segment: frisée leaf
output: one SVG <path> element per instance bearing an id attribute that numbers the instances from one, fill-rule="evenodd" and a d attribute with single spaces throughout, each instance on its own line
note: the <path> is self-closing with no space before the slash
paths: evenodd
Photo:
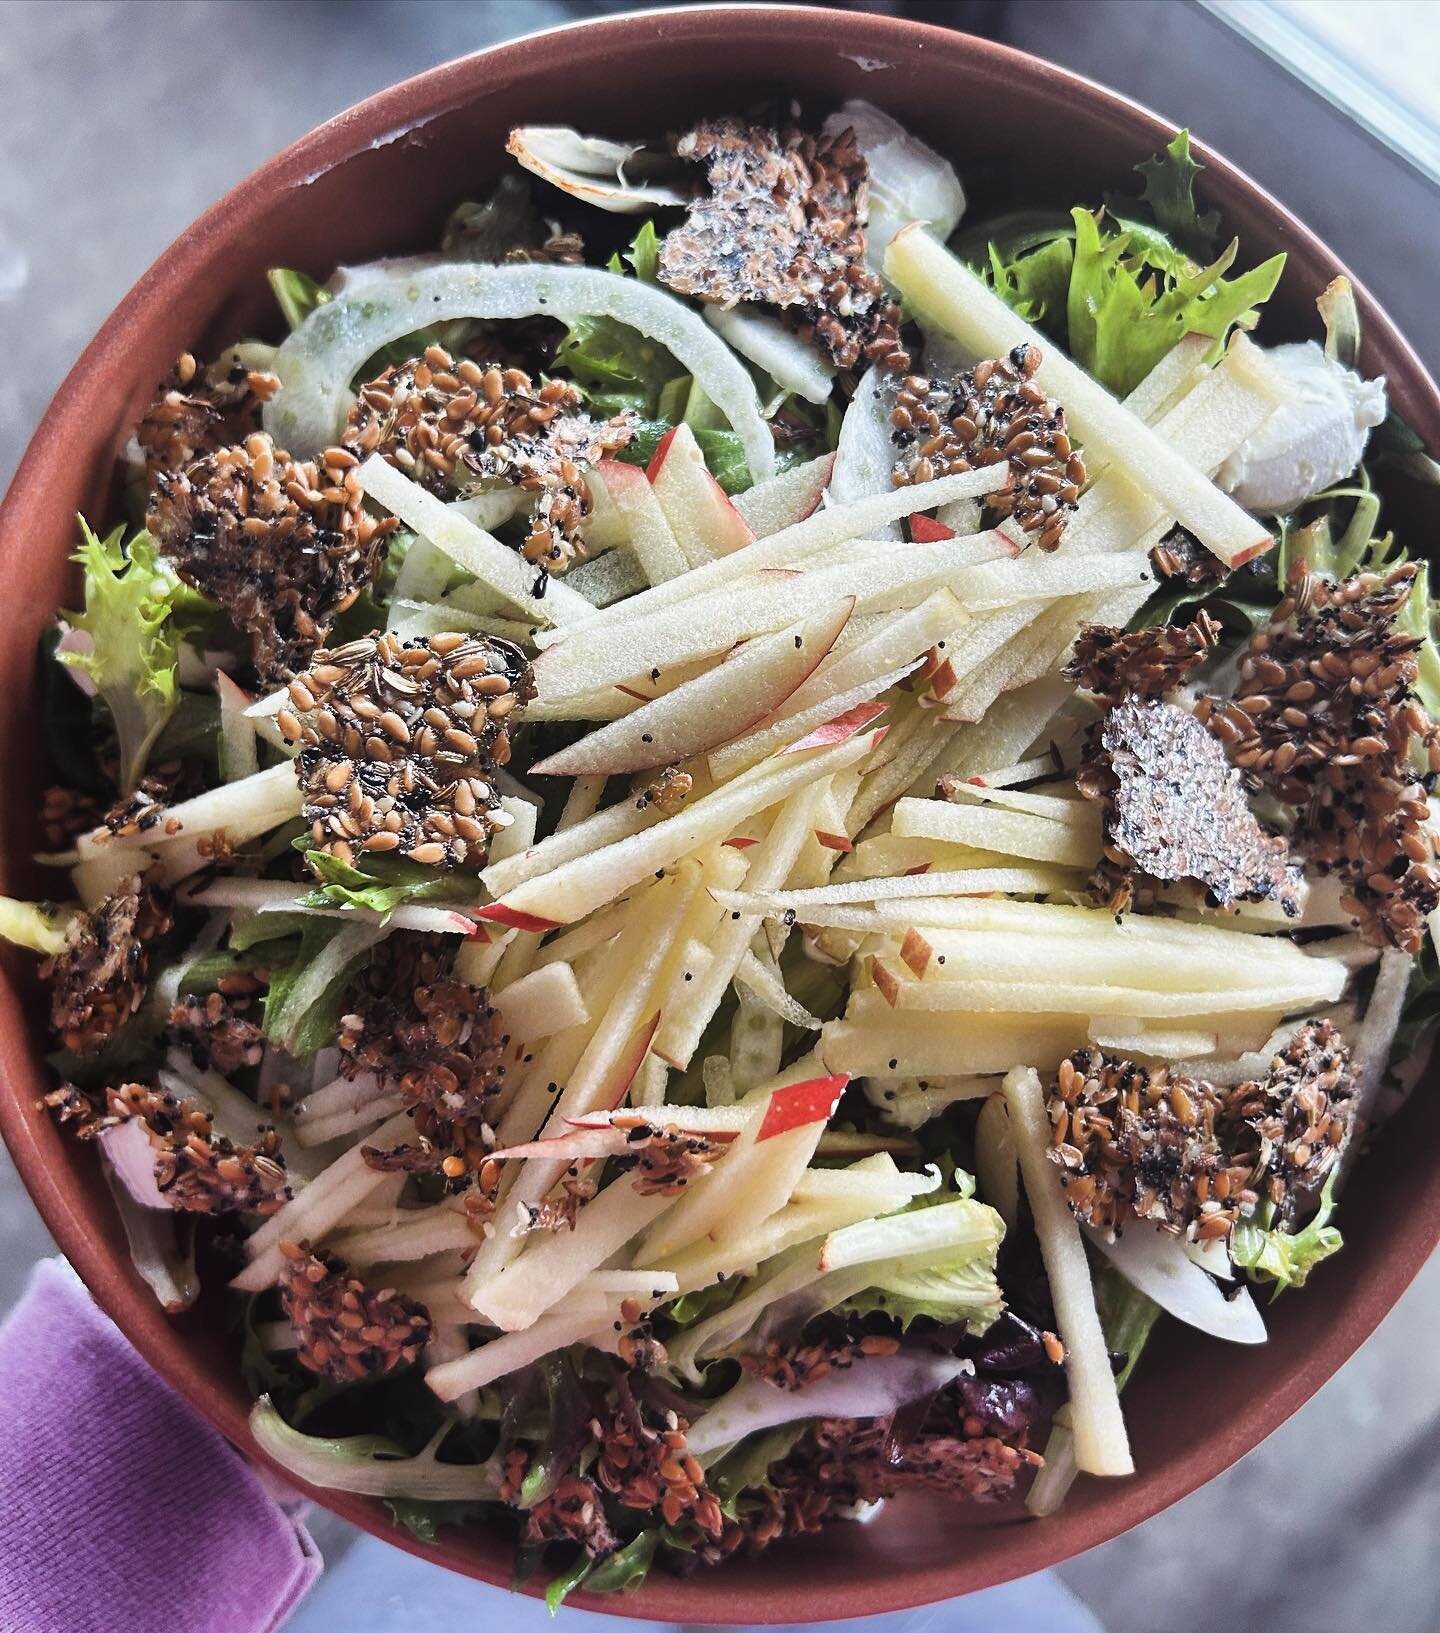
<path id="1" fill-rule="evenodd" d="M 137 533 L 125 544 L 121 527 L 101 540 L 81 518 L 83 542 L 75 558 L 84 570 L 84 608 L 61 614 L 71 628 L 89 638 L 89 650 L 60 648 L 61 661 L 87 676 L 112 716 L 118 743 L 120 788 L 127 795 L 136 787 L 153 744 L 179 703 L 178 643 L 213 612 L 208 601 L 183 584 L 160 555 L 147 532 Z"/>
<path id="2" fill-rule="evenodd" d="M 1234 1227 L 1231 1249 L 1232 1260 L 1249 1272 L 1252 1280 L 1274 1284 L 1274 1297 L 1289 1288 L 1303 1285 L 1314 1267 L 1340 1250 L 1344 1243 L 1339 1229 L 1329 1223 L 1335 1208 L 1334 1194 L 1335 1174 L 1334 1169 L 1322 1190 L 1316 1215 L 1301 1229 L 1295 1232 L 1273 1226 L 1274 1204 L 1266 1202 L 1254 1218 L 1241 1220 Z"/>
<path id="3" fill-rule="evenodd" d="M 1116 194 L 1106 194 L 1105 203 L 1110 214 L 1123 223 L 1144 222 L 1154 226 L 1185 253 L 1201 260 L 1213 254 L 1221 225 L 1219 211 L 1200 213 L 1194 197 L 1194 182 L 1204 168 L 1191 156 L 1189 130 L 1183 130 L 1165 147 L 1134 167 L 1145 183 L 1139 200 Z"/>
<path id="4" fill-rule="evenodd" d="M 287 325 L 292 331 L 298 328 L 313 311 L 333 297 L 317 281 L 301 271 L 276 266 L 267 273 L 268 280 Z"/>
<path id="5" fill-rule="evenodd" d="M 1212 262 L 1202 268 L 1172 255 L 1164 256 L 1148 238 L 1138 243 L 1135 231 L 1109 231 L 1101 216 L 1078 207 L 1073 213 L 1076 235 L 1066 310 L 1069 349 L 1078 362 L 1117 395 L 1128 394 L 1185 335 L 1196 332 L 1221 343 L 1232 327 L 1253 328 L 1258 308 L 1274 290 L 1284 266 L 1283 253 L 1235 278 L 1226 277 L 1239 252 L 1236 239 Z"/>
<path id="6" fill-rule="evenodd" d="M 1188 333 L 1207 335 L 1220 346 L 1233 327 L 1253 328 L 1259 306 L 1272 294 L 1284 265 L 1283 253 L 1240 275 L 1229 276 L 1238 254 L 1238 239 L 1216 253 L 1219 213 L 1197 210 L 1193 181 L 1201 168 L 1190 155 L 1188 133 L 1182 132 L 1172 143 L 1137 168 L 1146 184 L 1140 197 L 1107 196 L 1103 210 L 1076 207 L 1067 220 L 1029 211 L 995 220 L 983 242 L 972 229 L 956 245 L 1008 305 L 1064 344 L 1077 362 L 1115 394 L 1125 396 Z"/>

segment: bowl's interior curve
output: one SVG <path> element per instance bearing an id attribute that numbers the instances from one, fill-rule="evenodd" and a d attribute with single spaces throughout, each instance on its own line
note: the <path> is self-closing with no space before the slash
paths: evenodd
<path id="1" fill-rule="evenodd" d="M 711 112 L 796 96 L 819 115 L 852 95 L 876 100 L 952 156 L 969 182 L 997 202 L 1071 204 L 1123 183 L 1130 167 L 1172 133 L 1162 122 L 1087 83 L 982 41 L 879 17 L 786 9 L 698 10 L 617 19 L 528 39 L 445 67 L 379 96 L 316 132 L 243 184 L 166 253 L 111 319 L 56 398 L 0 514 L 0 571 L 9 610 L 0 635 L 0 871 L 9 891 L 41 882 L 19 859 L 35 848 L 37 799 L 46 777 L 36 715 L 35 640 L 66 592 L 74 513 L 103 516 L 117 451 L 137 410 L 177 353 L 276 328 L 264 271 L 278 262 L 326 276 L 335 265 L 429 247 L 453 204 L 481 193 L 504 165 L 503 137 L 514 122 L 562 120 L 609 133 L 648 133 Z M 1249 1449 L 1315 1390 L 1383 1317 L 1440 1234 L 1440 1100 L 1424 1086 L 1378 1143 L 1345 1199 L 1346 1248 L 1311 1292 L 1271 1307 L 1269 1344 L 1240 1350 L 1165 1327 L 1125 1397 L 1139 1472 L 1130 1482 L 1081 1481 L 1061 1515 L 1042 1524 L 931 1500 L 894 1505 L 875 1525 L 842 1528 L 684 1581 L 657 1574 L 636 1597 L 589 1601 L 596 1609 L 690 1622 L 818 1621 L 930 1601 L 1046 1566 L 1111 1537 L 1192 1489 Z M 103 1304 L 156 1366 L 242 1446 L 247 1403 L 215 1301 L 178 1323 L 166 1321 L 134 1274 L 94 1163 L 34 1108 L 44 1082 L 37 991 L 19 961 L 9 962 L 0 1000 L 0 1126 L 49 1225 Z M 1314 334 L 1313 300 L 1338 263 L 1258 189 L 1211 155 L 1203 186 L 1252 261 L 1283 247 L 1292 259 L 1265 321 L 1267 338 Z M 1367 371 L 1388 373 L 1395 401 L 1433 446 L 1440 441 L 1440 397 L 1388 322 L 1364 297 Z M 432 1550 L 393 1530 L 378 1503 L 316 1494 L 352 1519 L 473 1575 L 507 1582 L 512 1550 L 498 1531 L 446 1531 Z M 1440 495 L 1399 479 L 1386 489 L 1391 519 L 1413 544 L 1440 522 Z"/>

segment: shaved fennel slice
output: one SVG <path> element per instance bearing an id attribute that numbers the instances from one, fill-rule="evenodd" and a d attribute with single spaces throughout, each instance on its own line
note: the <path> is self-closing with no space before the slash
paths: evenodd
<path id="1" fill-rule="evenodd" d="M 634 328 L 669 351 L 727 419 L 743 445 L 752 478 L 758 482 L 774 473 L 774 444 L 749 373 L 719 337 L 682 301 L 660 288 L 615 273 L 588 267 L 538 264 L 484 265 L 447 263 L 402 273 L 380 271 L 316 309 L 280 348 L 273 363 L 283 388 L 265 407 L 265 426 L 280 444 L 299 456 L 320 449 L 338 435 L 350 400 L 350 380 L 365 361 L 383 347 L 427 324 L 466 318 L 501 320 L 546 316 L 567 322 L 603 315 Z"/>
<path id="2" fill-rule="evenodd" d="M 737 352 L 770 375 L 778 386 L 818 405 L 828 402 L 835 369 L 814 345 L 797 337 L 778 318 L 745 305 L 726 307 L 710 305 L 704 309 L 704 319 Z"/>
<path id="3" fill-rule="evenodd" d="M 1179 1321 L 1219 1339 L 1242 1344 L 1265 1343 L 1267 1336 L 1263 1318 L 1246 1288 L 1240 1287 L 1227 1294 L 1186 1251 L 1186 1243 L 1146 1221 L 1127 1222 L 1124 1233 L 1108 1242 L 1101 1231 L 1085 1228 L 1085 1235 L 1130 1284 Z"/>
<path id="4" fill-rule="evenodd" d="M 866 225 L 866 259 L 876 271 L 883 272 L 886 247 L 900 229 L 916 220 L 924 221 L 937 238 L 946 240 L 959 222 L 966 208 L 966 197 L 953 165 L 882 110 L 862 99 L 851 99 L 826 119 L 823 130 L 829 136 L 852 128 L 869 170 L 869 216 Z"/>
<path id="5" fill-rule="evenodd" d="M 1026 1195 L 1029 1201 L 1065 1350 L 1077 1464 L 1085 1473 L 1117 1475 L 1133 1473 L 1133 1461 L 1108 1351 L 1096 1306 L 1084 1241 L 1062 1191 L 1059 1172 L 1048 1159 L 1050 1125 L 1040 1081 L 1033 1068 L 1015 1067 L 1004 1079 L 1004 1090 Z"/>
<path id="6" fill-rule="evenodd" d="M 669 186 L 632 183 L 625 175 L 626 165 L 645 152 L 641 145 L 587 136 L 567 126 L 520 126 L 511 131 L 506 147 L 523 168 L 574 197 L 609 213 L 636 214 L 663 207 L 681 207 L 688 201 L 685 194 Z"/>
<path id="7" fill-rule="evenodd" d="M 688 1432 L 688 1449 L 697 1456 L 712 1453 L 758 1431 L 789 1422 L 820 1417 L 839 1417 L 864 1420 L 882 1416 L 914 1400 L 939 1390 L 959 1376 L 973 1372 L 973 1362 L 930 1352 L 902 1351 L 896 1354 L 861 1358 L 847 1369 L 831 1372 L 798 1390 L 779 1390 L 762 1379 L 750 1375 L 709 1406 Z"/>
<path id="8" fill-rule="evenodd" d="M 896 452 L 890 440 L 888 418 L 881 394 L 882 373 L 874 366 L 861 377 L 841 423 L 833 468 L 824 496 L 825 505 L 833 507 L 892 491 L 892 475 Z M 868 533 L 868 538 L 897 540 L 902 536 L 898 520 L 889 520 Z"/>

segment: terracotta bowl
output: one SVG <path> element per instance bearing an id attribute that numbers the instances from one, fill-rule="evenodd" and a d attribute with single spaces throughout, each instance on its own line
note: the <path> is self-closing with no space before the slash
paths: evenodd
<path id="1" fill-rule="evenodd" d="M 0 638 L 0 889 L 44 889 L 28 857 L 46 773 L 37 724 L 35 642 L 67 591 L 76 511 L 101 519 L 111 496 L 116 455 L 147 396 L 182 348 L 200 351 L 276 325 L 264 271 L 279 262 L 325 277 L 335 265 L 430 247 L 451 205 L 481 192 L 504 165 L 503 138 L 514 122 L 563 120 L 611 134 L 643 133 L 769 98 L 796 98 L 820 113 L 855 95 L 879 102 L 956 160 L 969 185 L 1007 201 L 1067 205 L 1126 182 L 1131 166 L 1173 135 L 1173 126 L 1098 86 L 1003 47 L 911 22 L 817 9 L 720 7 L 616 17 L 521 40 L 433 70 L 366 101 L 308 135 L 237 187 L 174 244 L 124 299 L 75 367 L 40 425 L 0 514 L 0 570 L 8 607 Z M 1139 1473 L 1127 1482 L 1081 1481 L 1061 1514 L 1045 1522 L 929 1499 L 890 1506 L 875 1525 L 844 1528 L 682 1581 L 658 1571 L 635 1596 L 573 1599 L 589 1608 L 674 1622 L 813 1622 L 934 1602 L 1055 1564 L 1123 1532 L 1210 1479 L 1258 1443 L 1327 1380 L 1382 1319 L 1440 1237 L 1440 1083 L 1418 1091 L 1359 1168 L 1344 1207 L 1347 1247 L 1311 1291 L 1270 1308 L 1271 1341 L 1255 1350 L 1224 1346 L 1165 1324 L 1125 1398 Z M 234 1443 L 252 1454 L 245 1395 L 216 1301 L 170 1322 L 131 1269 L 115 1215 L 92 1158 L 35 1109 L 44 1087 L 42 1008 L 29 969 L 16 960 L 0 990 L 0 1128 L 44 1219 L 97 1298 L 143 1354 Z M 1327 249 L 1248 178 L 1202 147 L 1205 202 L 1220 205 L 1249 262 L 1283 248 L 1290 262 L 1264 322 L 1267 339 L 1315 334 L 1314 297 L 1341 266 Z M 508 1582 L 513 1548 L 501 1529 L 448 1530 L 428 1549 L 393 1528 L 378 1502 L 314 1491 L 317 1501 L 395 1543 L 489 1583 Z M 1440 394 L 1404 340 L 1362 289 L 1366 372 L 1388 375 L 1393 401 L 1433 448 L 1440 445 Z M 1440 495 L 1398 479 L 1385 485 L 1390 520 L 1413 545 L 1440 532 Z"/>

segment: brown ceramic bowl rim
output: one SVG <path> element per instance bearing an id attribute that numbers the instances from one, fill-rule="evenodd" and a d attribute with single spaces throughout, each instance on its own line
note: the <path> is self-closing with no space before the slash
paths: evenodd
<path id="1" fill-rule="evenodd" d="M 302 137 L 233 188 L 164 252 L 107 319 L 49 405 L 0 509 L 0 534 L 45 507 L 47 482 L 86 415 L 84 380 L 126 367 L 127 336 L 194 276 L 207 243 L 264 214 L 267 199 L 446 112 L 476 94 L 482 77 L 561 46 L 570 35 L 598 36 L 615 54 L 646 45 L 647 30 L 662 19 L 667 34 L 704 46 L 741 27 L 752 36 L 780 38 L 807 31 L 838 51 L 891 61 L 913 52 L 972 57 L 1001 79 L 1061 90 L 1081 114 L 1153 146 L 1173 136 L 1175 125 L 1095 83 L 1008 47 L 938 27 L 867 13 L 841 13 L 817 7 L 719 5 L 619 14 L 543 30 L 437 66 L 364 100 Z M 1265 1397 L 1249 1400 L 1199 1453 L 1128 1486 L 1119 1482 L 1099 1521 L 1071 1527 L 1060 1520 L 993 1530 L 983 1559 L 898 1570 L 882 1587 L 852 1592 L 839 1580 L 833 1597 L 772 1578 L 737 1591 L 720 1572 L 682 1581 L 658 1574 L 636 1595 L 574 1595 L 568 1603 L 608 1613 L 682 1622 L 804 1622 L 903 1609 L 937 1601 L 1048 1567 L 1124 1532 L 1211 1479 L 1274 1430 L 1330 1377 L 1388 1313 L 1436 1243 L 1435 1223 L 1417 1208 L 1395 1238 L 1345 1315 Z M 122 1249 L 95 1236 L 41 1147 L 34 1110 L 8 1082 L 0 1093 L 0 1129 L 45 1223 L 102 1307 L 159 1373 L 247 1455 L 289 1477 L 254 1445 L 242 1407 L 226 1395 L 132 1277 Z M 1391 365 L 1401 408 L 1431 444 L 1440 441 L 1440 392 L 1384 312 L 1358 287 L 1369 339 L 1378 336 Z M 1197 141 L 1212 193 L 1243 197 L 1272 238 L 1319 255 L 1340 274 L 1345 270 L 1317 238 L 1256 183 Z M 341 1492 L 311 1491 L 316 1501 L 387 1541 L 482 1580 L 506 1583 L 443 1533 L 438 1545 L 425 1545 L 390 1524 L 377 1504 Z"/>

